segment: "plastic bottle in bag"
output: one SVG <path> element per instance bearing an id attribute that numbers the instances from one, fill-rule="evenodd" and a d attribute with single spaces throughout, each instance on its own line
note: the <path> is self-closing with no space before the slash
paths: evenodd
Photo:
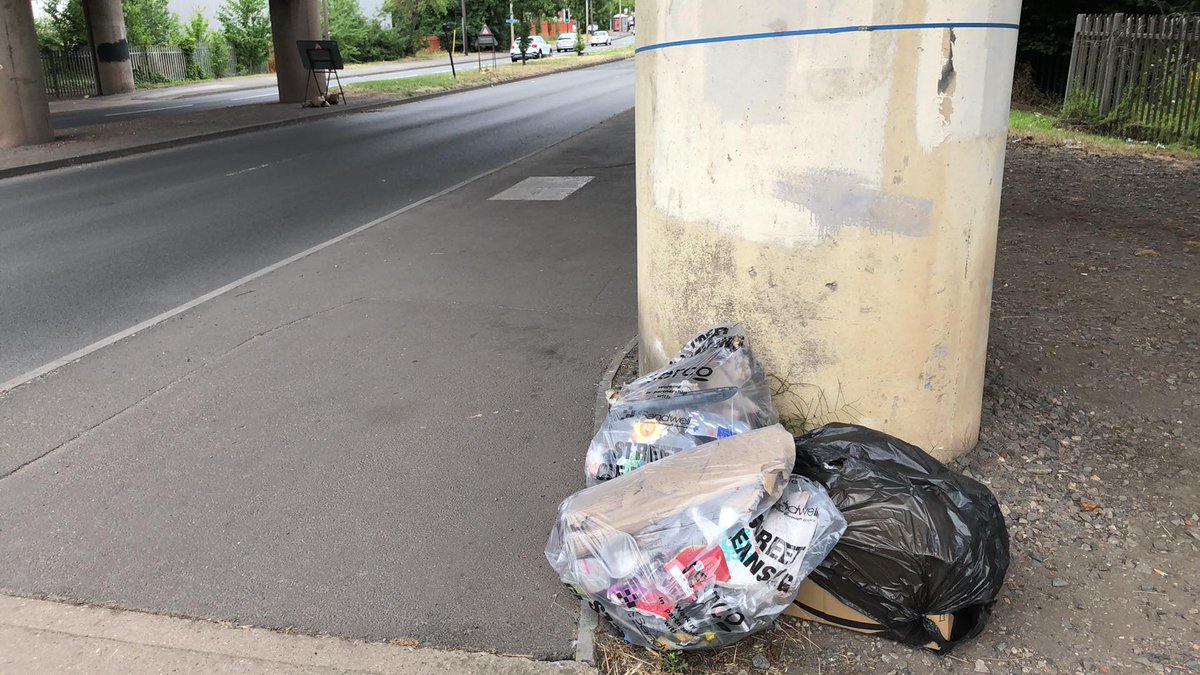
<path id="1" fill-rule="evenodd" d="M 763 366 L 752 352 L 749 339 L 739 324 L 715 326 L 694 337 L 667 366 L 639 378 L 611 396 L 609 413 L 589 446 L 585 466 L 588 486 L 631 472 L 648 463 L 709 442 L 775 424 L 777 420 Z"/>
<path id="2" fill-rule="evenodd" d="M 831 550 L 846 524 L 821 486 L 802 477 L 790 475 L 794 454 L 791 436 L 779 424 L 715 441 L 688 452 L 668 456 L 637 471 L 581 491 L 563 501 L 546 549 L 547 560 L 565 582 L 597 611 L 610 619 L 633 644 L 666 650 L 722 647 L 765 627 L 794 600 L 800 582 Z"/>

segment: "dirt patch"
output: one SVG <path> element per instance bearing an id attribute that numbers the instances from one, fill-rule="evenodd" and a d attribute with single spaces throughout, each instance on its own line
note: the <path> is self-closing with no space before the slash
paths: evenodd
<path id="1" fill-rule="evenodd" d="M 1092 154 L 1075 149 L 1016 142 L 1009 147 L 999 236 L 981 442 L 956 468 L 990 485 L 1007 515 L 1013 558 L 1002 598 L 985 633 L 948 655 L 940 655 L 788 618 L 770 630 L 723 651 L 668 658 L 627 647 L 610 631 L 597 641 L 603 671 L 629 673 L 1055 673 L 1200 672 L 1200 392 L 1200 164 L 1132 155 Z"/>

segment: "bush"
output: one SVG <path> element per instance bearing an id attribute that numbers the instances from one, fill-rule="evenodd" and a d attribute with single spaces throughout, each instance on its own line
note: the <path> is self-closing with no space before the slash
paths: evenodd
<path id="1" fill-rule="evenodd" d="M 135 84 L 141 86 L 156 84 L 163 84 L 171 82 L 170 78 L 158 71 L 152 70 L 147 70 L 140 68 L 134 68 L 133 73 Z"/>
<path id="2" fill-rule="evenodd" d="M 230 60 L 228 43 L 222 34 L 214 31 L 208 37 L 207 41 L 212 69 L 214 77 L 220 78 L 229 74 Z"/>

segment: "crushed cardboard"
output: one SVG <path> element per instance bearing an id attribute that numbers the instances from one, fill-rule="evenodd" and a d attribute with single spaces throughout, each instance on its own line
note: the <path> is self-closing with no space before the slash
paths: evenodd
<path id="1" fill-rule="evenodd" d="M 785 615 L 838 627 L 866 634 L 873 634 L 885 631 L 884 627 L 868 617 L 845 605 L 810 579 L 805 579 L 800 586 L 798 594 L 794 602 L 784 611 Z M 952 614 L 926 616 L 946 640 L 952 636 L 954 618 Z M 936 651 L 941 650 L 936 642 L 930 642 L 923 647 Z"/>

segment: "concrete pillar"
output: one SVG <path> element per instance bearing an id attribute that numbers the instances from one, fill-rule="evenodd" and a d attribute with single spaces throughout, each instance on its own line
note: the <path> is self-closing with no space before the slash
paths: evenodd
<path id="1" fill-rule="evenodd" d="M 978 437 L 996 234 L 1020 0 L 904 0 L 865 2 L 696 0 L 684 12 L 669 0 L 639 0 L 636 111 L 639 301 L 642 368 L 657 368 L 701 326 L 728 321 L 744 322 L 767 367 L 789 390 L 777 399 L 780 414 L 815 426 L 832 421 L 854 421 L 898 435 L 945 459 L 972 448 Z"/>
<path id="2" fill-rule="evenodd" d="M 100 94 L 106 95 L 134 92 L 135 87 L 124 21 L 123 9 L 121 0 L 85 0 L 90 31 L 97 67 Z"/>
<path id="3" fill-rule="evenodd" d="M 316 0 L 269 0 L 269 8 L 275 59 L 275 65 L 280 103 L 299 103 L 305 100 L 306 81 L 311 81 L 310 73 L 303 67 L 297 46 L 296 40 L 318 40 L 322 38 L 320 1 Z M 309 98 L 316 95 L 314 86 L 309 91 Z"/>
<path id="4" fill-rule="evenodd" d="M 47 142 L 53 139 L 44 78 L 37 44 L 32 7 L 29 0 L 0 0 L 0 148 L 5 148 Z"/>

